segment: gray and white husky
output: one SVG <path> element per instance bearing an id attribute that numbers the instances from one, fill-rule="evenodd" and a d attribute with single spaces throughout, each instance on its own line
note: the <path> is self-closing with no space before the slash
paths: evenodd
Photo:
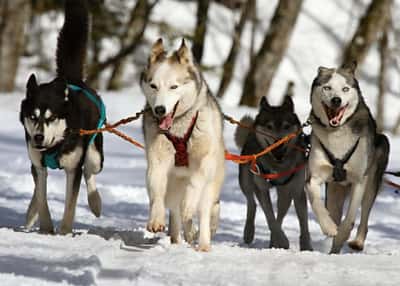
<path id="1" fill-rule="evenodd" d="M 269 153 L 257 159 L 258 171 L 262 174 L 283 173 L 282 177 L 268 180 L 252 170 L 250 164 L 239 164 L 239 181 L 241 189 L 247 200 L 247 215 L 244 236 L 245 243 L 251 243 L 254 237 L 254 223 L 256 208 L 255 196 L 258 200 L 267 220 L 271 234 L 270 247 L 279 248 L 289 248 L 289 242 L 282 229 L 282 222 L 293 199 L 300 226 L 300 250 L 312 250 L 308 226 L 307 200 L 304 189 L 305 179 L 305 171 L 304 166 L 306 159 L 305 153 L 299 150 L 307 148 L 308 138 L 302 133 L 290 142 L 291 146 L 283 145 Z M 265 97 L 261 101 L 259 112 L 255 119 L 248 116 L 243 117 L 241 122 L 254 128 L 256 133 L 240 127 L 236 129 L 235 139 L 238 147 L 242 149 L 241 155 L 256 154 L 283 137 L 293 132 L 297 132 L 301 126 L 298 118 L 294 111 L 294 107 L 291 96 L 293 87 L 289 84 L 282 106 L 271 106 Z M 277 217 L 275 217 L 269 191 L 274 187 L 277 191 L 278 198 L 277 205 Z M 293 148 L 294 144 L 301 148 Z"/>
<path id="2" fill-rule="evenodd" d="M 361 205 L 361 218 L 356 238 L 349 243 L 350 248 L 362 251 L 368 228 L 368 220 L 371 209 L 380 188 L 383 174 L 387 164 L 389 152 L 389 142 L 385 135 L 377 133 L 376 124 L 362 96 L 358 82 L 355 76 L 356 62 L 350 64 L 337 69 L 320 67 L 312 85 L 311 96 L 312 111 L 310 117 L 312 124 L 312 146 L 308 164 L 308 171 L 306 189 L 313 210 L 324 234 L 334 237 L 332 246 L 331 253 L 339 253 L 343 245 L 349 237 L 354 224 L 357 212 Z M 320 199 L 321 186 L 326 184 L 326 208 Z M 343 221 L 342 216 L 344 203 L 347 197 L 350 197 L 348 209 Z"/>
<path id="3" fill-rule="evenodd" d="M 196 231 L 193 225 L 193 217 L 198 214 L 199 222 L 199 251 L 209 251 L 211 236 L 216 230 L 219 217 L 219 201 L 220 191 L 224 178 L 224 164 L 223 119 L 220 109 L 215 99 L 210 93 L 207 85 L 194 61 L 192 53 L 183 40 L 179 49 L 168 55 L 164 49 L 162 40 L 160 39 L 153 45 L 148 62 L 141 79 L 141 86 L 147 101 L 147 107 L 151 110 L 144 114 L 143 128 L 144 132 L 148 165 L 147 172 L 147 187 L 150 203 L 150 211 L 147 229 L 153 232 L 163 231 L 165 227 L 165 214 L 166 206 L 170 211 L 169 233 L 173 244 L 181 241 L 180 231 L 183 224 L 184 237 L 187 242 L 191 243 L 195 239 Z"/>

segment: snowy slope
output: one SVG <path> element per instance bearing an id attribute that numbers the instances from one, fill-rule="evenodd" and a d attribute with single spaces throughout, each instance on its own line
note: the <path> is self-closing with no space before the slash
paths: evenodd
<path id="1" fill-rule="evenodd" d="M 153 235 L 144 230 L 148 211 L 148 202 L 144 180 L 146 164 L 143 152 L 107 133 L 105 140 L 105 168 L 97 177 L 98 185 L 103 201 L 103 215 L 98 220 L 88 210 L 85 189 L 82 185 L 76 213 L 74 236 L 45 236 L 35 232 L 27 233 L 21 228 L 33 189 L 33 182 L 29 172 L 30 163 L 26 154 L 22 127 L 18 121 L 19 104 L 23 96 L 23 86 L 30 72 L 35 72 L 30 67 L 32 59 L 24 59 L 19 75 L 18 90 L 13 95 L 0 96 L 0 111 L 2 123 L 0 131 L 0 285 L 189 285 L 398 285 L 400 281 L 400 196 L 388 187 L 380 194 L 372 212 L 365 252 L 356 255 L 346 248 L 343 255 L 326 255 L 330 245 L 325 239 L 310 209 L 310 229 L 315 251 L 299 253 L 298 248 L 298 224 L 294 212 L 290 211 L 284 222 L 284 229 L 291 243 L 291 250 L 267 250 L 269 234 L 262 212 L 257 212 L 255 241 L 250 247 L 241 244 L 246 210 L 245 200 L 238 186 L 236 165 L 226 162 L 227 172 L 221 199 L 221 222 L 210 253 L 197 253 L 188 245 L 172 246 L 165 234 Z M 351 2 L 346 0 L 330 1 L 306 0 L 286 56 L 279 70 L 271 91 L 272 102 L 278 102 L 288 79 L 296 82 L 296 109 L 303 121 L 309 112 L 308 98 L 310 84 L 319 65 L 334 66 L 337 62 L 339 49 L 349 38 L 362 11 L 353 9 Z M 229 48 L 233 21 L 231 14 L 221 6 L 212 5 L 210 31 L 206 40 L 205 61 L 206 65 L 218 65 L 223 61 Z M 144 101 L 136 81 L 130 79 L 131 87 L 118 93 L 105 93 L 104 98 L 110 123 L 142 109 Z M 195 5 L 164 0 L 154 10 L 153 21 L 164 21 L 190 31 L 194 25 Z M 240 81 L 248 65 L 246 52 L 242 52 L 235 76 L 236 80 L 230 88 L 222 105 L 224 112 L 239 119 L 245 113 L 255 114 L 255 110 L 234 107 L 240 93 Z M 59 225 L 63 210 L 65 180 L 62 172 L 50 171 L 48 182 L 49 205 L 53 220 Z M 377 55 L 374 49 L 362 69 L 361 86 L 368 103 L 373 107 L 376 91 L 373 72 L 378 68 Z M 267 28 L 276 1 L 259 1 L 262 15 L 260 32 Z M 400 138 L 391 138 L 390 169 L 400 169 Z M 387 101 L 386 123 L 391 126 L 400 106 L 400 100 L 391 94 Z M 238 153 L 233 141 L 234 126 L 226 125 L 225 134 L 227 149 Z M 140 121 L 121 129 L 142 142 Z M 55 50 L 56 29 L 55 25 L 49 32 L 49 54 Z M 210 72 L 205 75 L 214 91 L 218 85 L 218 73 Z M 155 29 L 146 31 L 146 38 L 153 40 L 160 36 Z M 243 48 L 248 49 L 248 30 L 243 41 Z M 52 75 L 40 74 L 39 79 L 44 81 Z M 262 41 L 259 33 L 256 42 Z M 396 83 L 396 77 L 391 82 Z"/>

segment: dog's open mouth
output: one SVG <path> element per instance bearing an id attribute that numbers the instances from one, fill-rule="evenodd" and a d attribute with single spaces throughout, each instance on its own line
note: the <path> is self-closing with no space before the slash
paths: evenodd
<path id="1" fill-rule="evenodd" d="M 163 131 L 168 131 L 172 126 L 174 118 L 179 102 L 179 100 L 175 105 L 172 112 L 168 113 L 167 115 L 163 117 L 158 120 L 159 126 L 159 128 Z"/>
<path id="2" fill-rule="evenodd" d="M 324 108 L 329 121 L 329 123 L 332 127 L 336 127 L 339 126 L 345 112 L 348 106 L 348 104 L 344 106 L 337 108 L 332 108 L 323 103 Z"/>

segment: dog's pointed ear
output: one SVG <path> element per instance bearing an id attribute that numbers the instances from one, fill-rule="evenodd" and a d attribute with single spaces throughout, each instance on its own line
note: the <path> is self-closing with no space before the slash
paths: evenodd
<path id="1" fill-rule="evenodd" d="M 264 95 L 261 99 L 260 104 L 260 110 L 263 109 L 269 109 L 271 107 L 266 97 Z"/>
<path id="2" fill-rule="evenodd" d="M 38 88 L 38 84 L 36 78 L 37 77 L 33 74 L 31 74 L 28 80 L 26 87 L 26 98 L 28 98 L 32 96 Z"/>
<path id="3" fill-rule="evenodd" d="M 37 77 L 33 74 L 31 74 L 28 80 L 26 87 L 28 91 L 28 95 L 29 95 L 29 91 L 34 91 L 38 86 L 36 78 Z"/>
<path id="4" fill-rule="evenodd" d="M 287 94 L 284 98 L 284 99 L 282 107 L 286 110 L 290 112 L 294 112 L 294 102 L 293 104 L 292 96 L 288 95 Z"/>
<path id="5" fill-rule="evenodd" d="M 282 105 L 284 109 L 290 112 L 294 112 L 294 105 L 292 97 L 293 97 L 294 93 L 294 82 L 290 81 L 289 80 L 287 87 L 284 98 L 284 100 Z"/>
<path id="6" fill-rule="evenodd" d="M 354 60 L 348 63 L 343 64 L 341 67 L 341 69 L 342 69 L 353 75 L 355 75 L 355 72 L 357 68 L 357 61 Z"/>
<path id="7" fill-rule="evenodd" d="M 165 56 L 165 52 L 162 38 L 159 38 L 153 45 L 151 50 L 150 59 L 149 63 L 152 64 L 158 61 L 164 57 Z"/>
<path id="8" fill-rule="evenodd" d="M 319 67 L 318 68 L 318 74 L 325 74 L 330 73 L 334 70 L 333 69 L 321 66 Z"/>
<path id="9" fill-rule="evenodd" d="M 176 56 L 179 63 L 184 64 L 189 64 L 193 63 L 193 55 L 191 50 L 186 44 L 186 42 L 184 38 L 183 37 L 180 48 L 176 51 Z"/>

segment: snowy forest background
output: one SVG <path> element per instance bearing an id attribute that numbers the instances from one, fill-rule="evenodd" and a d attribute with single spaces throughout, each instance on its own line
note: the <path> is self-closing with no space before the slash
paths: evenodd
<path id="1" fill-rule="evenodd" d="M 0 285 L 7 285 L 306 285 L 400 285 L 400 197 L 395 188 L 385 184 L 373 208 L 369 223 L 369 231 L 364 251 L 356 254 L 346 246 L 340 255 L 327 255 L 331 242 L 324 237 L 310 207 L 309 222 L 314 252 L 300 252 L 298 245 L 299 227 L 293 207 L 283 222 L 283 228 L 290 241 L 290 250 L 268 249 L 269 231 L 262 211 L 257 211 L 255 241 L 250 245 L 243 244 L 242 236 L 246 215 L 246 201 L 239 187 L 237 165 L 226 161 L 226 179 L 222 190 L 220 224 L 209 254 L 196 252 L 188 245 L 171 245 L 167 233 L 151 234 L 145 230 L 148 213 L 148 200 L 144 178 L 147 164 L 143 151 L 135 148 L 113 135 L 105 134 L 105 169 L 96 177 L 103 204 L 102 217 L 94 218 L 88 207 L 85 188 L 82 184 L 77 206 L 73 235 L 43 235 L 35 228 L 29 232 L 24 229 L 25 215 L 34 188 L 25 144 L 23 128 L 19 122 L 20 101 L 24 98 L 26 81 L 31 73 L 35 73 L 41 83 L 52 80 L 55 74 L 55 54 L 57 35 L 63 23 L 63 0 L 0 0 L 0 193 Z M 89 0 L 92 14 L 92 26 L 87 67 L 87 79 L 101 94 L 107 108 L 107 120 L 112 123 L 143 109 L 144 99 L 138 83 L 152 43 L 161 36 L 169 49 L 178 47 L 182 37 L 189 40 L 210 88 L 219 99 L 223 112 L 238 119 L 245 114 L 255 115 L 260 96 L 266 96 L 274 104 L 278 104 L 289 80 L 295 83 L 294 107 L 303 123 L 310 112 L 309 98 L 311 84 L 319 66 L 336 67 L 353 58 L 360 64 L 357 74 L 364 97 L 381 128 L 390 139 L 391 149 L 388 170 L 400 170 L 400 0 L 209 0 L 189 1 L 167 0 Z M 48 171 L 48 200 L 53 222 L 59 227 L 64 207 L 65 177 L 61 171 Z M 226 123 L 224 134 L 226 148 L 233 153 L 240 152 L 232 139 L 236 127 Z M 137 121 L 120 129 L 143 143 L 141 122 Z M 387 176 L 390 180 L 400 183 L 398 178 Z M 272 191 L 272 201 L 276 200 L 276 193 Z"/>

